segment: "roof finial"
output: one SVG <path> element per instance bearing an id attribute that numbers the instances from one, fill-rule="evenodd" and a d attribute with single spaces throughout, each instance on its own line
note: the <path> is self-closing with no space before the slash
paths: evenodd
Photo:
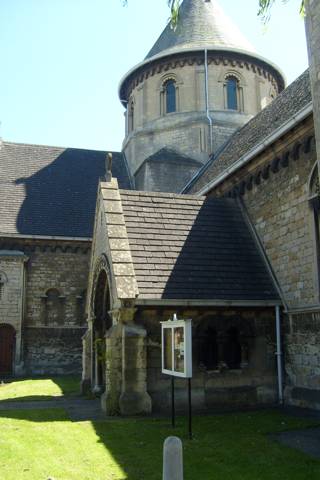
<path id="1" fill-rule="evenodd" d="M 107 155 L 106 162 L 106 181 L 109 182 L 111 181 L 112 177 L 112 154 L 110 151 Z"/>

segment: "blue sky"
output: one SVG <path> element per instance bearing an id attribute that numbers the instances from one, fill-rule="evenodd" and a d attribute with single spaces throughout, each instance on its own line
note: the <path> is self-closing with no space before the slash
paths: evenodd
<path id="1" fill-rule="evenodd" d="M 1 64 L 0 87 L 0 109 L 1 135 L 4 140 L 20 142 L 108 150 L 120 150 L 124 132 L 124 110 L 118 99 L 117 92 L 120 79 L 131 67 L 142 60 L 163 29 L 169 16 L 166 0 L 130 0 L 127 7 L 122 7 L 122 0 L 0 0 L 0 52 Z M 279 0 L 268 26 L 264 28 L 256 14 L 258 0 L 219 0 L 220 4 L 260 54 L 274 62 L 283 70 L 289 84 L 308 67 L 303 23 L 298 14 L 300 0 L 291 0 L 284 6 Z"/>

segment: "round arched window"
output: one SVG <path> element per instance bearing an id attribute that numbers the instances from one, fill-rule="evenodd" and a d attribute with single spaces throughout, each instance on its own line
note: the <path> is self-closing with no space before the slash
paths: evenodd
<path id="1" fill-rule="evenodd" d="M 231 110 L 238 110 L 238 80 L 234 77 L 232 76 L 227 78 L 226 86 L 227 94 L 227 108 Z"/>
<path id="2" fill-rule="evenodd" d="M 165 102 L 166 108 L 166 113 L 171 113 L 176 111 L 176 85 L 174 80 L 168 80 L 165 84 L 165 90 L 166 104 Z"/>

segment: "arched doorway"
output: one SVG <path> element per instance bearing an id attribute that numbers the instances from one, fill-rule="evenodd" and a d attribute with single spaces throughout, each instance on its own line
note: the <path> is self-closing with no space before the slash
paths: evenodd
<path id="1" fill-rule="evenodd" d="M 0 327 L 0 375 L 11 375 L 14 373 L 13 364 L 14 366 L 15 343 L 16 330 L 10 325 L 6 324 L 2 324 Z"/>
<path id="2" fill-rule="evenodd" d="M 110 292 L 107 274 L 105 270 L 101 270 L 97 280 L 94 299 L 94 311 L 93 334 L 94 372 L 94 388 L 97 393 L 104 393 L 106 382 L 106 351 L 105 336 L 106 332 L 112 325 L 112 321 L 109 314 L 110 306 Z"/>

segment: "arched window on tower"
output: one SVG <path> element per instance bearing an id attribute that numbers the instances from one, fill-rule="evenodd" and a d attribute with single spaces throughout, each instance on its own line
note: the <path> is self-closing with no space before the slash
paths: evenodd
<path id="1" fill-rule="evenodd" d="M 177 103 L 176 100 L 176 85 L 175 80 L 171 79 L 166 82 L 164 86 L 165 94 L 165 112 L 167 113 L 171 113 L 176 112 Z"/>
<path id="2" fill-rule="evenodd" d="M 237 78 L 233 76 L 231 76 L 227 78 L 226 83 L 226 89 L 227 105 L 227 109 L 232 110 L 239 110 L 239 87 Z"/>
<path id="3" fill-rule="evenodd" d="M 128 109 L 129 107 L 128 116 L 128 131 L 129 133 L 134 130 L 134 101 L 133 99 L 129 102 Z"/>

